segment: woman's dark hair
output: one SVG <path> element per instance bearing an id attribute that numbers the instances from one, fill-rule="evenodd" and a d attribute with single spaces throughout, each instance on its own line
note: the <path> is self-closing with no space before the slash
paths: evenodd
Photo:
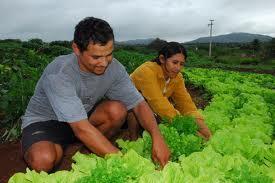
<path id="1" fill-rule="evenodd" d="M 167 42 L 161 49 L 160 51 L 159 49 L 158 56 L 151 61 L 154 62 L 155 62 L 159 64 L 160 66 L 161 64 L 161 63 L 159 59 L 159 56 L 162 55 L 165 57 L 165 60 L 171 57 L 176 54 L 181 53 L 184 55 L 185 59 L 187 59 L 187 52 L 183 45 L 179 44 L 181 43 L 175 42 Z"/>
<path id="2" fill-rule="evenodd" d="M 78 47 L 81 52 L 86 51 L 89 44 L 89 43 L 105 45 L 111 40 L 114 40 L 114 36 L 113 31 L 109 24 L 105 21 L 104 20 L 92 17 L 86 17 L 75 26 L 74 39 L 74 43 L 76 43 Z"/>

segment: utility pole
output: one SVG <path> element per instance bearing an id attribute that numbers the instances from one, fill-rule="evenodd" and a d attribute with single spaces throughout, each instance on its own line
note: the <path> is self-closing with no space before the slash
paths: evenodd
<path id="1" fill-rule="evenodd" d="M 213 21 L 215 20 L 211 19 L 210 20 L 210 24 L 207 25 L 210 26 L 210 35 L 209 48 L 209 57 L 211 57 L 212 51 L 212 31 Z"/>

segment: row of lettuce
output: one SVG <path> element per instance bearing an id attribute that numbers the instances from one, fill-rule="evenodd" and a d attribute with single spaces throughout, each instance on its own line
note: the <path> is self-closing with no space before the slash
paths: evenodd
<path id="1" fill-rule="evenodd" d="M 272 75 L 243 74 L 218 70 L 202 69 L 185 69 L 186 83 L 191 83 L 197 87 L 204 87 L 213 97 L 211 103 L 202 112 L 205 117 L 207 123 L 213 133 L 211 140 L 207 142 L 195 135 L 197 128 L 194 124 L 194 118 L 178 116 L 174 119 L 172 125 L 165 122 L 159 125 L 162 133 L 172 152 L 172 156 L 171 161 L 161 170 L 158 165 L 154 164 L 151 159 L 151 139 L 149 134 L 144 132 L 142 138 L 132 142 L 128 141 L 118 140 L 117 142 L 121 148 L 121 154 L 109 155 L 104 158 L 99 157 L 93 154 L 86 155 L 78 152 L 73 157 L 74 162 L 70 171 L 59 171 L 52 174 L 48 174 L 44 172 L 38 173 L 27 169 L 26 173 L 17 173 L 9 179 L 9 183 L 49 182 L 56 183 L 71 182 L 78 183 L 99 182 L 103 183 L 112 182 L 166 183 L 189 182 L 202 182 L 206 183 L 219 182 L 247 182 L 264 183 L 275 182 L 275 145 L 274 136 L 275 112 L 275 79 Z"/>

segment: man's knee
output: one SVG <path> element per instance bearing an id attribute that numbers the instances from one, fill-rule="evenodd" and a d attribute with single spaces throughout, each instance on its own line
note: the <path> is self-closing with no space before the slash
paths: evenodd
<path id="1" fill-rule="evenodd" d="M 27 155 L 24 156 L 27 163 L 31 168 L 37 171 L 43 171 L 47 172 L 51 171 L 54 167 L 57 161 L 57 154 L 55 149 L 53 148 L 49 149 L 44 148 L 37 150 L 33 150 L 29 149 L 31 150 L 25 154 Z"/>
<path id="2" fill-rule="evenodd" d="M 115 124 L 119 123 L 123 123 L 124 122 L 127 115 L 127 109 L 125 105 L 118 101 L 112 101 L 108 103 L 107 114 L 108 112 L 109 120 L 113 123 L 111 124 L 117 123 Z"/>

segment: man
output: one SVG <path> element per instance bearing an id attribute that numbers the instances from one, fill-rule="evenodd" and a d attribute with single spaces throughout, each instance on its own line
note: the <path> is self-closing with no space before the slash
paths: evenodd
<path id="1" fill-rule="evenodd" d="M 75 136 L 81 141 L 93 152 L 101 156 L 111 153 L 116 153 L 120 150 L 113 145 L 109 140 L 123 124 L 127 115 L 128 110 L 133 111 L 143 127 L 150 133 L 153 142 L 152 147 L 152 158 L 163 166 L 168 162 L 170 154 L 169 150 L 163 139 L 158 128 L 156 121 L 150 108 L 143 98 L 132 84 L 125 69 L 117 60 L 112 57 L 114 46 L 114 39 L 113 30 L 106 21 L 92 17 L 87 17 L 78 23 L 75 29 L 72 47 L 74 53 L 67 55 L 58 57 L 51 63 L 46 68 L 37 84 L 34 94 L 29 103 L 25 114 L 22 118 L 22 149 L 25 160 L 30 167 L 38 171 L 50 171 L 59 163 L 63 155 L 63 147 L 72 142 Z M 100 102 L 102 98 L 110 99 Z"/>

